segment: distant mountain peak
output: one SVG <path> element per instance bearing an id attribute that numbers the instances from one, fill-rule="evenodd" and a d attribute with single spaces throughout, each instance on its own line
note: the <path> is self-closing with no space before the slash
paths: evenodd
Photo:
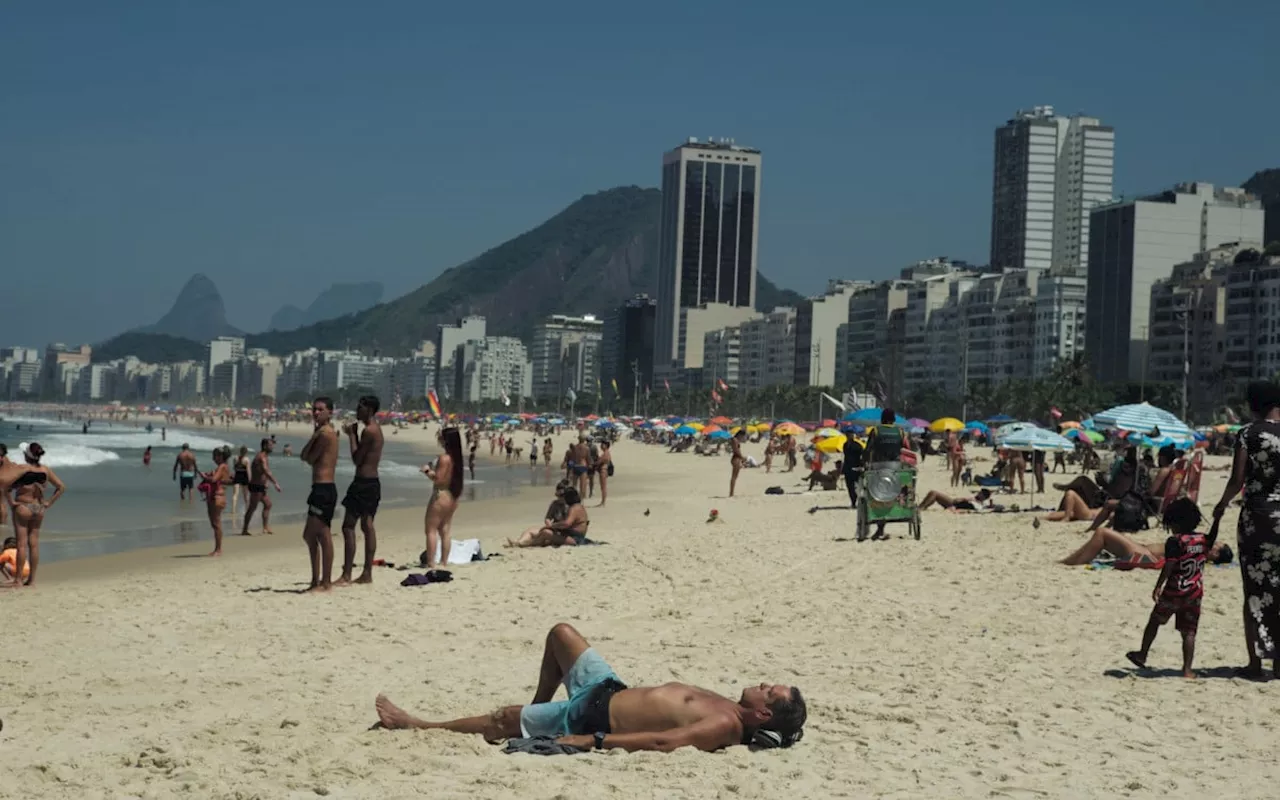
<path id="1" fill-rule="evenodd" d="M 274 331 L 286 331 L 359 312 L 378 304 L 382 299 L 384 288 L 381 283 L 371 281 L 355 283 L 337 283 L 320 293 L 307 309 L 303 310 L 292 304 L 287 304 L 279 309 L 272 317 L 268 329 Z"/>
<path id="2" fill-rule="evenodd" d="M 138 329 L 142 333 L 158 333 L 203 342 L 218 336 L 239 335 L 243 333 L 227 322 L 224 302 L 213 280 L 200 272 L 190 278 L 183 286 L 169 311 L 155 324 Z"/>

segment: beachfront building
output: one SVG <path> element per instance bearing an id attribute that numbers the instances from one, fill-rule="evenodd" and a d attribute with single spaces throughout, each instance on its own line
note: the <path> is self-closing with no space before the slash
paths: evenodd
<path id="1" fill-rule="evenodd" d="M 512 337 L 485 337 L 484 339 L 468 341 L 459 348 L 460 381 L 461 393 L 459 399 L 463 402 L 473 403 L 497 401 L 508 407 L 514 403 L 518 407 L 522 398 L 530 396 L 532 391 L 532 368 L 525 345 L 520 339 Z"/>
<path id="2" fill-rule="evenodd" d="M 5 395 L 9 400 L 30 399 L 39 391 L 42 371 L 42 365 L 40 360 L 7 363 L 5 370 Z M 68 397 L 67 391 L 62 391 L 59 396 Z M 75 364 L 75 370 L 79 370 L 80 366 Z M 74 392 L 74 382 L 71 387 Z"/>
<path id="3" fill-rule="evenodd" d="M 322 390 L 330 390 L 358 388 L 362 391 L 372 393 L 375 387 L 383 385 L 393 359 L 382 357 L 367 356 L 361 353 L 345 352 L 328 352 L 323 355 L 320 366 L 319 382 Z"/>
<path id="4" fill-rule="evenodd" d="M 709 304 L 701 307 L 681 309 L 677 348 L 679 369 L 667 373 L 672 388 L 695 388 L 703 385 L 705 335 L 709 332 L 738 325 L 745 321 L 759 317 L 759 313 L 748 307 L 722 304 Z M 659 366 L 655 360 L 655 375 Z"/>
<path id="5" fill-rule="evenodd" d="M 880 282 L 867 290 L 851 294 L 848 301 L 847 323 L 837 328 L 836 345 L 836 386 L 843 391 L 852 388 L 867 392 L 882 393 L 886 399 L 899 397 L 902 375 L 900 354 L 907 295 L 911 282 L 904 280 L 889 280 Z M 877 386 L 860 386 L 860 382 L 875 383 Z"/>
<path id="6" fill-rule="evenodd" d="M 169 364 L 170 377 L 168 394 L 167 401 L 176 405 L 191 404 L 200 400 L 206 395 L 207 381 L 206 371 L 203 363 L 191 360 Z"/>
<path id="7" fill-rule="evenodd" d="M 1088 271 L 1086 318 L 1086 348 L 1095 377 L 1104 382 L 1141 382 L 1146 364 L 1151 288 L 1156 281 L 1169 278 L 1175 265 L 1190 261 L 1197 254 L 1230 242 L 1261 245 L 1264 215 L 1260 202 L 1240 188 L 1218 188 L 1206 183 L 1185 183 L 1160 194 L 1101 206 L 1092 210 Z"/>
<path id="8" fill-rule="evenodd" d="M 1068 361 L 1084 352 L 1086 294 L 1087 280 L 1083 275 L 1060 274 L 1050 271 L 1039 276 L 1035 291 L 1035 316 L 1032 377 L 1041 378 L 1051 373 L 1059 361 Z"/>
<path id="9" fill-rule="evenodd" d="M 241 364 L 241 379 L 237 388 L 237 401 L 240 406 L 255 408 L 268 402 L 274 402 L 279 396 L 279 385 L 283 370 L 283 364 L 280 358 L 269 354 L 266 350 L 252 349 Z"/>
<path id="10" fill-rule="evenodd" d="M 112 365 L 108 363 L 98 363 L 84 366 L 80 369 L 80 379 L 77 383 L 78 401 L 82 403 L 103 402 L 111 399 L 114 387 L 113 383 L 116 372 Z"/>
<path id="11" fill-rule="evenodd" d="M 245 340 L 240 337 L 221 336 L 209 341 L 206 346 L 208 356 L 207 363 L 211 374 L 216 365 L 229 362 L 237 362 L 244 358 L 245 350 Z"/>
<path id="12" fill-rule="evenodd" d="M 739 327 L 733 326 L 704 333 L 703 353 L 702 388 L 719 391 L 719 380 L 732 387 L 738 387 L 740 383 L 741 355 L 742 335 Z"/>
<path id="13" fill-rule="evenodd" d="M 229 406 L 237 402 L 240 377 L 241 362 L 235 361 L 226 361 L 214 365 L 210 370 L 207 388 L 207 396 L 210 402 L 220 405 Z"/>
<path id="14" fill-rule="evenodd" d="M 870 289 L 875 283 L 868 281 L 830 280 L 823 296 L 806 299 L 795 310 L 794 336 L 795 344 L 793 379 L 796 385 L 836 386 L 837 356 L 837 337 L 840 326 L 848 322 L 849 300 L 854 295 Z"/>
<path id="15" fill-rule="evenodd" d="M 67 397 L 62 391 L 63 385 L 58 382 L 59 365 L 73 364 L 79 367 L 87 366 L 91 363 L 92 349 L 88 344 L 77 347 L 70 347 L 61 343 L 53 343 L 48 345 L 41 363 L 42 367 L 39 387 L 35 391 L 42 397 L 53 400 L 61 400 Z"/>
<path id="16" fill-rule="evenodd" d="M 417 405 L 421 405 L 427 393 L 435 389 L 436 369 L 436 360 L 433 354 L 429 355 L 421 350 L 410 357 L 395 360 L 387 372 L 384 384 L 377 388 L 383 407 L 390 409 L 396 407 L 398 398 L 401 405 L 410 401 Z"/>
<path id="17" fill-rule="evenodd" d="M 636 392 L 642 392 L 652 385 L 654 342 L 657 302 L 646 294 L 638 294 L 613 310 L 604 317 L 602 351 L 602 379 L 606 382 L 616 379 L 622 398 L 631 399 Z"/>
<path id="18" fill-rule="evenodd" d="M 604 334 L 604 322 L 591 314 L 575 316 L 557 314 L 549 316 L 535 326 L 529 356 L 532 366 L 531 396 L 543 407 L 555 408 L 571 388 L 577 397 L 597 397 L 601 387 L 601 353 Z"/>
<path id="19" fill-rule="evenodd" d="M 1184 418 L 1209 421 L 1212 417 L 1214 406 L 1222 402 L 1221 388 L 1226 352 L 1226 324 L 1228 271 L 1240 247 L 1236 245 L 1225 245 L 1196 255 L 1192 260 L 1175 266 L 1170 277 L 1154 282 L 1150 291 L 1146 380 L 1182 384 L 1185 376 L 1187 408 L 1183 414 Z"/>
<path id="20" fill-rule="evenodd" d="M 316 395 L 320 382 L 320 364 L 322 359 L 321 352 L 315 348 L 292 352 L 283 358 L 281 371 L 277 385 L 277 399 L 281 402 L 300 402 L 311 399 Z"/>
<path id="21" fill-rule="evenodd" d="M 655 327 L 654 369 L 658 379 L 678 380 L 683 369 L 700 369 L 702 365 L 688 365 L 682 359 L 682 351 L 702 351 L 705 333 L 726 325 L 713 325 L 697 332 L 695 345 L 680 346 L 685 310 L 714 305 L 751 309 L 755 306 L 757 283 L 759 204 L 761 184 L 762 156 L 759 150 L 736 145 L 732 140 L 709 140 L 703 143 L 691 137 L 688 142 L 664 154 Z"/>
<path id="22" fill-rule="evenodd" d="M 458 383 L 458 368 L 456 360 L 459 347 L 468 341 L 483 340 L 486 335 L 486 319 L 482 316 L 473 315 L 462 318 L 455 324 L 438 325 L 435 344 L 436 372 L 433 383 L 443 400 L 457 397 L 461 389 Z"/>
<path id="23" fill-rule="evenodd" d="M 729 384 L 750 391 L 774 386 L 800 384 L 795 378 L 799 311 L 789 307 L 779 307 L 770 312 L 745 321 L 738 326 L 740 338 L 740 353 L 738 382 Z"/>
<path id="24" fill-rule="evenodd" d="M 1080 274 L 1086 269 L 1091 208 L 1111 200 L 1113 188 L 1115 132 L 1095 118 L 1080 116 L 1063 117 L 1055 115 L 1053 106 L 1039 106 L 1019 111 L 995 132 L 990 264 L 994 269 L 1057 268 Z"/>
<path id="25" fill-rule="evenodd" d="M 1264 256 L 1253 250 L 1237 254 L 1227 269 L 1224 349 L 1224 368 L 1219 376 L 1223 382 L 1240 386 L 1248 380 L 1272 380 L 1280 371 L 1280 300 L 1280 256 Z"/>
<path id="26" fill-rule="evenodd" d="M 944 331 L 946 324 L 956 324 L 955 314 L 950 311 L 975 280 L 975 273 L 956 267 L 930 265 L 918 271 L 928 277 L 916 278 L 917 270 L 909 267 L 902 275 L 910 281 L 904 310 L 901 354 L 902 368 L 902 392 L 904 397 L 929 387 L 942 388 L 952 370 L 951 366 L 944 363 L 945 358 L 957 359 L 955 334 L 943 338 L 947 346 L 941 353 L 934 353 L 939 341 L 930 331 Z M 945 320 L 934 321 L 932 316 L 940 310 Z"/>

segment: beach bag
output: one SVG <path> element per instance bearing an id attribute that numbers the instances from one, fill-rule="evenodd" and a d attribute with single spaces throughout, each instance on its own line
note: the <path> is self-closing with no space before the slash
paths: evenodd
<path id="1" fill-rule="evenodd" d="M 607 469 L 606 470 L 608 477 L 613 477 L 615 472 L 614 464 L 611 460 L 607 465 Z"/>
<path id="2" fill-rule="evenodd" d="M 766 488 L 765 492 L 766 495 L 781 495 L 785 493 L 783 488 L 780 486 L 774 486 Z"/>
<path id="3" fill-rule="evenodd" d="M 1148 527 L 1146 503 L 1141 497 L 1131 491 L 1120 498 L 1112 518 L 1112 527 L 1115 531 L 1130 533 L 1143 530 Z"/>

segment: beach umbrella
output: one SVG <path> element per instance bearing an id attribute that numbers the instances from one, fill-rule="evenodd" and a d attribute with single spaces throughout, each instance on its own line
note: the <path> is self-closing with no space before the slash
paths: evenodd
<path id="1" fill-rule="evenodd" d="M 690 422 L 685 422 L 685 426 L 693 428 L 696 431 L 703 431 L 706 426 L 702 423 L 695 421 Z"/>
<path id="2" fill-rule="evenodd" d="M 719 425 L 711 424 L 712 425 L 702 426 L 700 429 L 704 435 L 708 435 L 713 433 L 722 431 L 723 430 Z"/>
<path id="3" fill-rule="evenodd" d="M 1077 441 L 1086 441 L 1095 444 L 1102 442 L 1105 437 L 1095 431 L 1090 431 L 1080 428 L 1075 428 L 1067 431 L 1063 434 L 1065 438 Z"/>
<path id="4" fill-rule="evenodd" d="M 618 427 L 618 424 L 612 421 L 606 419 L 602 419 L 596 423 L 596 427 L 601 428 L 613 428 Z"/>
<path id="5" fill-rule="evenodd" d="M 1147 403 L 1143 403 L 1118 406 L 1094 415 L 1093 422 L 1097 428 L 1148 434 L 1158 429 L 1158 438 L 1167 436 L 1174 440 L 1190 440 L 1192 431 L 1188 425 L 1171 413 Z"/>
<path id="6" fill-rule="evenodd" d="M 815 438 L 821 438 L 842 437 L 841 433 L 833 427 L 828 426 L 822 428 L 815 432 Z"/>
<path id="7" fill-rule="evenodd" d="M 675 428 L 674 433 L 681 436 L 688 436 L 695 435 L 699 432 L 698 429 L 688 425 L 682 425 Z"/>
<path id="8" fill-rule="evenodd" d="M 997 444 L 1002 444 L 1005 438 L 1024 429 L 1038 429 L 1037 424 L 1030 422 L 1014 422 L 1002 426 L 995 431 L 995 440 Z"/>
<path id="9" fill-rule="evenodd" d="M 858 421 L 878 423 L 881 417 L 882 409 L 878 408 L 865 408 L 849 412 L 843 416 L 843 421 Z"/>
<path id="10" fill-rule="evenodd" d="M 986 421 L 988 425 L 995 426 L 1003 425 L 1017 420 L 1014 418 L 1006 414 L 999 414 L 987 419 Z"/>
<path id="11" fill-rule="evenodd" d="M 772 425 L 767 422 L 758 422 L 748 426 L 748 432 L 755 433 L 767 432 L 772 429 Z"/>
<path id="12" fill-rule="evenodd" d="M 1084 429 L 1084 426 L 1080 422 L 1072 421 L 1068 421 L 1057 424 L 1060 429 Z"/>
<path id="13" fill-rule="evenodd" d="M 728 432 L 722 429 L 717 428 L 708 433 L 708 438 L 712 440 L 728 440 L 732 438 L 732 435 Z"/>
<path id="14" fill-rule="evenodd" d="M 986 433 L 989 430 L 988 425 L 981 421 L 974 420 L 965 423 L 965 428 L 971 431 L 976 430 Z"/>
<path id="15" fill-rule="evenodd" d="M 841 453 L 847 440 L 846 436 L 842 434 L 838 434 L 835 436 L 821 439 L 815 444 L 815 448 L 820 452 L 828 454 L 832 454 Z"/>
<path id="16" fill-rule="evenodd" d="M 724 416 L 717 416 L 710 419 L 709 422 L 713 424 L 724 426 L 725 425 L 731 425 L 733 421 L 729 418 Z"/>
<path id="17" fill-rule="evenodd" d="M 784 436 L 794 436 L 804 434 L 804 429 L 800 426 L 793 422 L 785 422 L 775 427 L 774 432 Z"/>
<path id="18" fill-rule="evenodd" d="M 917 428 L 922 431 L 930 426 L 930 421 L 920 418 L 911 418 L 907 420 L 908 424 L 912 428 Z"/>
<path id="19" fill-rule="evenodd" d="M 1045 452 L 1072 452 L 1075 448 L 1074 443 L 1059 434 L 1037 427 L 1025 427 L 1013 432 L 1002 438 L 1001 443 L 1003 447 L 1014 450 L 1033 450 Z"/>
<path id="20" fill-rule="evenodd" d="M 962 431 L 965 427 L 964 423 L 953 417 L 944 417 L 933 421 L 929 426 L 930 430 L 936 433 L 941 433 L 953 431 Z"/>

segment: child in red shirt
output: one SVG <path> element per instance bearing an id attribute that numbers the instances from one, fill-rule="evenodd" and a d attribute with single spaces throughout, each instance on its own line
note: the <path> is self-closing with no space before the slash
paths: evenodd
<path id="1" fill-rule="evenodd" d="M 1165 562 L 1153 592 L 1155 604 L 1144 632 L 1140 650 L 1127 653 L 1127 658 L 1138 667 L 1145 668 L 1148 654 L 1160 627 L 1176 616 L 1175 626 L 1182 636 L 1183 678 L 1195 678 L 1192 665 L 1203 591 L 1203 568 L 1217 531 L 1215 526 L 1208 536 L 1195 531 L 1202 519 L 1197 504 L 1188 498 L 1181 498 L 1169 504 L 1163 515 L 1163 525 L 1170 533 L 1165 548 Z"/>

